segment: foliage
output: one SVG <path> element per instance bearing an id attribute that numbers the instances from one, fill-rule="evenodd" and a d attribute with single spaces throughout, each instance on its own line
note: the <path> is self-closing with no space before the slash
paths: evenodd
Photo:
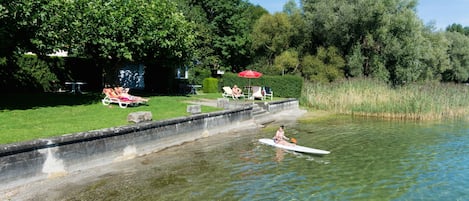
<path id="1" fill-rule="evenodd" d="M 364 76 L 385 79 L 396 84 L 412 82 L 424 77 L 420 69 L 422 65 L 422 59 L 429 55 L 421 47 L 425 45 L 424 28 L 422 23 L 415 13 L 416 1 L 405 1 L 401 0 L 389 1 L 356 0 L 352 1 L 338 0 L 321 0 L 317 1 L 304 1 L 303 3 L 306 23 L 310 28 L 314 46 L 334 46 L 338 48 L 338 52 L 348 59 L 348 65 L 344 72 L 348 76 Z M 309 52 L 314 52 L 311 48 Z"/>
<path id="2" fill-rule="evenodd" d="M 140 0 L 122 1 L 78 0 L 74 1 L 54 0 L 13 0 L 1 2 L 0 12 L 0 75 L 9 79 L 2 79 L 0 88 L 17 85 L 28 79 L 55 79 L 45 69 L 38 70 L 39 63 L 34 63 L 35 68 L 26 70 L 18 67 L 17 60 L 24 52 L 31 51 L 42 57 L 58 50 L 67 50 L 70 55 L 94 59 L 93 67 L 99 70 L 104 69 L 107 83 L 117 82 L 117 68 L 129 61 L 145 63 L 148 86 L 160 86 L 167 90 L 172 81 L 163 86 L 150 79 L 160 80 L 178 66 L 189 66 L 196 77 L 190 78 L 192 83 L 202 83 L 202 79 L 209 77 L 206 73 L 215 70 L 238 72 L 247 68 L 260 71 L 267 75 L 291 74 L 304 76 L 308 80 L 327 82 L 341 78 L 367 77 L 384 80 L 395 85 L 434 80 L 449 82 L 469 82 L 467 41 L 469 27 L 456 24 L 449 25 L 445 32 L 435 32 L 431 25 L 425 27 L 416 14 L 417 0 L 374 1 L 370 0 L 328 0 L 302 1 L 299 8 L 294 0 L 287 1 L 282 12 L 270 14 L 263 8 L 242 0 L 217 1 L 213 0 L 194 1 L 190 0 L 158 0 L 150 1 Z M 331 64 L 318 54 L 321 48 L 335 47 L 334 59 L 341 57 L 345 64 Z M 34 82 L 42 85 L 48 90 L 47 82 Z M 13 79 L 17 79 L 14 84 L 8 83 Z"/>
<path id="3" fill-rule="evenodd" d="M 136 61 L 140 62 L 151 61 L 158 59 L 175 59 L 182 60 L 190 58 L 191 50 L 194 39 L 192 23 L 188 22 L 171 1 L 165 0 L 147 1 L 143 0 L 121 1 L 80 0 L 74 1 L 53 0 L 49 1 L 13 0 L 6 4 L 7 11 L 6 21 L 6 27 L 0 33 L 2 39 L 6 38 L 13 43 L 3 45 L 2 49 L 5 54 L 11 54 L 15 51 L 19 52 L 30 51 L 43 55 L 59 50 L 67 50 L 70 54 L 92 58 L 99 64 L 104 64 L 109 84 L 117 81 L 117 67 L 128 61 Z"/>
<path id="4" fill-rule="evenodd" d="M 298 71 L 299 63 L 300 65 L 299 57 L 298 53 L 296 51 L 292 50 L 287 50 L 275 58 L 274 63 L 274 70 L 278 72 L 282 72 L 280 74 L 282 75 L 290 73 L 294 73 Z"/>
<path id="5" fill-rule="evenodd" d="M 301 92 L 303 84 L 303 80 L 301 77 L 293 75 L 287 75 L 281 76 L 277 75 L 273 76 L 269 75 L 264 75 L 259 78 L 251 79 L 244 78 L 240 77 L 236 74 L 232 73 L 225 73 L 223 76 L 223 82 L 219 83 L 223 86 L 230 86 L 237 85 L 240 87 L 249 86 L 269 86 L 274 92 L 274 96 L 278 97 L 291 98 L 298 98 L 301 96 Z"/>
<path id="6" fill-rule="evenodd" d="M 422 44 L 422 49 L 427 50 L 423 52 L 422 63 L 420 69 L 422 72 L 420 76 L 419 81 L 431 80 L 438 81 L 442 81 L 442 74 L 446 71 L 451 68 L 450 63 L 448 52 L 449 44 L 449 40 L 446 38 L 445 33 L 440 32 L 436 33 L 433 33 L 429 30 L 425 30 L 424 34 L 425 40 Z"/>
<path id="7" fill-rule="evenodd" d="M 469 36 L 469 26 L 464 27 L 460 24 L 452 23 L 454 24 L 449 25 L 446 29 L 447 32 L 457 32 L 463 34 L 467 36 Z"/>
<path id="8" fill-rule="evenodd" d="M 344 114 L 350 114 L 360 116 L 371 116 L 385 118 L 407 119 L 420 120 L 437 120 L 466 117 L 469 112 L 469 87 L 459 84 L 441 84 L 437 82 L 417 84 L 419 83 L 413 83 L 400 87 L 392 88 L 387 83 L 382 80 L 372 79 L 349 79 L 326 84 L 306 82 L 303 93 L 302 103 L 313 108 Z"/>
<path id="9" fill-rule="evenodd" d="M 449 48 L 448 52 L 450 61 L 450 69 L 447 69 L 444 73 L 444 77 L 443 77 L 445 81 L 464 82 L 469 79 L 469 37 L 466 36 L 458 32 L 446 32 L 446 37 L 449 42 Z"/>
<path id="10" fill-rule="evenodd" d="M 263 51 L 267 57 L 270 65 L 274 64 L 273 63 L 273 59 L 278 55 L 289 48 L 292 35 L 293 35 L 293 27 L 289 21 L 288 16 L 284 13 L 275 13 L 274 15 L 264 14 L 255 24 L 252 33 L 253 43 L 252 43 L 254 51 Z"/>
<path id="11" fill-rule="evenodd" d="M 270 84 L 266 85 L 266 86 L 270 86 L 273 91 L 274 91 L 274 95 L 277 97 L 294 98 L 300 98 L 302 91 L 303 84 L 303 80 L 304 79 L 299 76 L 293 75 L 286 75 L 282 76 L 265 76 L 265 82 Z"/>
<path id="12" fill-rule="evenodd" d="M 72 19 L 68 22 L 71 30 L 76 30 L 69 35 L 70 45 L 70 50 L 75 51 L 79 54 L 110 61 L 106 69 L 111 80 L 107 81 L 113 83 L 115 78 L 111 75 L 116 75 L 117 68 L 125 61 L 152 61 L 156 59 L 185 59 L 190 58 L 190 52 L 194 39 L 192 24 L 186 20 L 182 13 L 178 12 L 175 4 L 170 1 L 165 0 L 147 1 L 142 0 L 124 1 L 112 1 L 108 2 L 96 1 L 80 0 L 73 3 L 72 7 L 75 12 Z"/>
<path id="13" fill-rule="evenodd" d="M 219 70 L 238 71 L 251 62 L 251 41 L 250 32 L 252 25 L 262 14 L 268 11 L 258 6 L 254 6 L 246 1 L 238 0 L 219 1 L 213 0 L 192 1 L 190 0 L 178 0 L 178 5 L 188 18 L 192 20 L 197 24 L 196 29 L 198 33 L 196 36 L 196 51 L 193 60 L 199 62 L 195 65 L 201 65 L 210 70 Z"/>
<path id="14" fill-rule="evenodd" d="M 210 77 L 211 76 L 211 72 L 209 69 L 203 68 L 199 66 L 196 66 L 189 69 L 189 83 L 201 85 L 203 84 L 203 80 Z"/>
<path id="15" fill-rule="evenodd" d="M 218 79 L 214 78 L 205 78 L 203 81 L 203 92 L 206 93 L 214 93 L 218 92 L 218 83 L 219 83 Z"/>
<path id="16" fill-rule="evenodd" d="M 2 2 L 3 12 L 2 21 L 1 19 L 0 38 L 4 41 L 1 45 L 1 55 L 10 58 L 17 51 L 31 51 L 43 55 L 53 52 L 63 45 L 61 35 L 66 32 L 65 24 L 61 23 L 62 16 L 67 16 L 67 13 L 69 4 L 60 0 L 52 0 L 48 1 L 44 0 L 33 1 L 29 0 L 14 0 Z"/>
<path id="17" fill-rule="evenodd" d="M 325 47 L 319 47 L 316 55 L 312 56 L 308 55 L 303 58 L 302 67 L 303 76 L 311 81 L 318 82 L 331 82 L 343 77 L 342 69 L 345 65 L 345 61 L 343 59 L 338 53 L 337 48 L 333 47 L 323 48 Z"/>
<path id="18" fill-rule="evenodd" d="M 346 77 L 360 77 L 365 74 L 363 71 L 364 69 L 368 69 L 367 67 L 363 67 L 365 63 L 366 58 L 361 51 L 361 46 L 359 43 L 354 45 L 350 51 L 350 53 L 347 57 L 347 65 L 344 69 L 345 73 L 344 71 Z"/>
<path id="19" fill-rule="evenodd" d="M 15 74 L 14 80 L 21 86 L 17 86 L 17 88 L 23 88 L 32 90 L 41 89 L 44 91 L 53 91 L 56 86 L 54 85 L 59 83 L 59 79 L 55 72 L 64 72 L 64 60 L 61 58 L 55 58 L 49 59 L 48 58 L 49 62 L 44 59 L 40 59 L 36 56 L 26 56 L 17 58 L 18 70 Z M 51 62 L 52 59 L 58 62 Z"/>

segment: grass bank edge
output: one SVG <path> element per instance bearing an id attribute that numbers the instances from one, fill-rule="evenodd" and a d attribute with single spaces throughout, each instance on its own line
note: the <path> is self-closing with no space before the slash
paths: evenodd
<path id="1" fill-rule="evenodd" d="M 101 103 L 102 96 L 90 94 L 89 96 L 56 95 L 50 94 L 45 105 L 37 98 L 31 97 L 25 99 L 25 94 L 19 95 L 20 100 L 10 100 L 12 105 L 8 107 L 4 102 L 0 114 L 0 144 L 5 144 L 31 140 L 50 137 L 73 133 L 126 125 L 131 124 L 127 121 L 127 115 L 132 112 L 141 111 L 151 111 L 154 120 L 161 120 L 191 115 L 186 112 L 189 101 L 196 101 L 202 99 L 215 99 L 222 95 L 218 94 L 208 94 L 193 96 L 151 96 L 148 104 L 136 107 L 130 107 L 123 109 L 116 105 L 112 105 L 106 106 Z M 201 105 L 202 113 L 205 113 L 222 110 L 219 108 Z M 96 97 L 93 101 L 89 101 L 90 97 Z M 32 104 L 26 107 L 26 105 L 28 101 Z M 15 102 L 19 103 L 19 106 L 15 106 Z M 66 99 L 74 99 L 72 102 Z M 81 103 L 78 99 L 83 98 Z M 55 100 L 56 104 L 50 102 Z M 14 99 L 14 96 L 8 97 Z M 56 96 L 52 99 L 50 96 Z M 13 109 L 19 107 L 22 109 Z M 5 108 L 14 108 L 12 109 L 3 109 Z"/>

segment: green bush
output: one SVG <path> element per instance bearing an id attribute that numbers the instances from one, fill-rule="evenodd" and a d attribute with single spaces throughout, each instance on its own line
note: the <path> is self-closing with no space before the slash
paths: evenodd
<path id="1" fill-rule="evenodd" d="M 33 55 L 16 55 L 10 59 L 4 64 L 0 64 L 0 75 L 3 79 L 0 82 L 0 90 L 11 92 L 24 92 L 29 91 L 46 92 L 55 91 L 61 88 L 63 89 L 67 87 L 64 83 L 68 81 L 81 81 L 87 83 L 86 90 L 95 89 L 102 90 L 101 82 L 102 70 L 92 60 L 83 58 L 65 57 L 44 57 Z"/>
<path id="2" fill-rule="evenodd" d="M 16 58 L 15 71 L 13 74 L 13 82 L 17 83 L 15 87 L 21 89 L 26 89 L 36 91 L 53 91 L 59 81 L 58 74 L 64 72 L 64 58 L 59 58 L 53 57 L 39 58 L 34 55 L 21 55 Z"/>
<path id="3" fill-rule="evenodd" d="M 203 81 L 203 92 L 206 93 L 216 93 L 218 90 L 218 79 L 214 78 L 205 78 Z"/>
<path id="4" fill-rule="evenodd" d="M 343 77 L 343 67 L 345 66 L 345 62 L 338 52 L 337 48 L 333 47 L 328 47 L 327 49 L 323 47 L 319 47 L 317 54 L 313 56 L 311 55 L 306 55 L 302 62 L 303 71 L 302 69 L 303 76 L 311 81 L 316 82 L 324 83 L 331 82 Z"/>
<path id="5" fill-rule="evenodd" d="M 203 84 L 203 80 L 206 78 L 208 78 L 212 75 L 211 74 L 210 70 L 202 68 L 203 67 L 194 67 L 189 69 L 189 83 L 194 84 L 200 85 Z"/>

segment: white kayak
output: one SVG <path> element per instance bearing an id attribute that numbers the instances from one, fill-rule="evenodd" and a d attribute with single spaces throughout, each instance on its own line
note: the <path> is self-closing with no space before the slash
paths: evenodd
<path id="1" fill-rule="evenodd" d="M 298 145 L 292 146 L 288 146 L 275 143 L 272 139 L 262 138 L 264 139 L 259 139 L 259 142 L 276 147 L 288 150 L 305 153 L 316 154 L 321 155 L 325 155 L 330 153 L 330 151 L 328 151 L 317 149 L 306 147 Z"/>

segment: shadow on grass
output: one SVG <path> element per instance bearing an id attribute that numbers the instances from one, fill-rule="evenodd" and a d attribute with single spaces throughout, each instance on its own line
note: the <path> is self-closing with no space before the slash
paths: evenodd
<path id="1" fill-rule="evenodd" d="M 45 92 L 43 93 L 5 93 L 0 102 L 0 110 L 22 110 L 38 108 L 43 107 L 66 106 L 83 105 L 94 104 L 100 102 L 104 97 L 103 93 L 97 92 L 87 92 L 84 94 L 74 94 L 66 92 L 59 93 Z M 144 97 L 165 96 L 186 97 L 190 97 L 190 94 L 167 94 L 155 93 L 135 90 L 130 94 L 132 95 Z"/>
<path id="2" fill-rule="evenodd" d="M 89 93 L 83 94 L 59 93 L 12 93 L 4 95 L 4 96 L 0 102 L 0 110 L 22 110 L 38 108 L 43 107 L 66 106 L 80 105 L 93 104 L 101 101 L 103 97 L 101 93 L 93 93 Z"/>

